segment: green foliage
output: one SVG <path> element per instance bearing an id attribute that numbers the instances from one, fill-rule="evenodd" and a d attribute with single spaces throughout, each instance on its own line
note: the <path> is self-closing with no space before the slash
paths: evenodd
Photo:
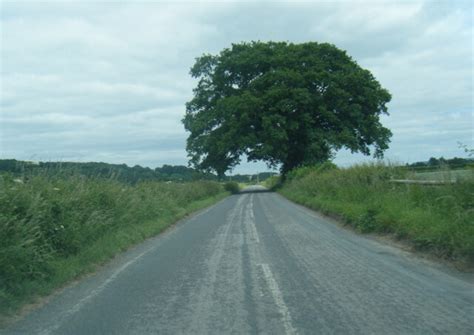
<path id="1" fill-rule="evenodd" d="M 254 183 L 252 184 L 263 182 L 267 179 L 273 176 L 279 174 L 275 172 L 260 172 L 262 173 L 255 174 L 249 175 L 251 174 L 243 174 L 245 175 L 239 174 L 230 176 L 231 180 L 234 181 L 242 183 Z"/>
<path id="2" fill-rule="evenodd" d="M 125 248 L 159 232 L 180 217 L 196 208 L 196 204 L 224 193 L 222 186 L 214 181 L 200 181 L 185 183 L 168 183 L 152 181 L 143 182 L 132 185 L 119 182 L 115 180 L 94 178 L 88 179 L 81 176 L 74 176 L 67 178 L 49 178 L 42 176 L 34 176 L 23 182 L 8 175 L 0 175 L 0 313 L 9 310 L 31 296 L 53 288 L 85 271 L 94 263 L 103 261 Z"/>
<path id="3" fill-rule="evenodd" d="M 470 178 L 465 178 L 456 183 L 438 186 L 410 185 L 393 184 L 389 180 L 407 178 L 409 172 L 405 168 L 375 164 L 373 165 L 360 165 L 345 169 L 334 169 L 302 168 L 292 172 L 280 192 L 289 198 L 306 206 L 328 213 L 340 215 L 346 222 L 362 232 L 390 232 L 414 242 L 417 247 L 431 250 L 440 255 L 465 259 L 474 262 L 474 177 L 472 173 Z"/>
<path id="4" fill-rule="evenodd" d="M 448 170 L 456 169 L 460 169 L 465 168 L 474 167 L 474 158 L 461 158 L 455 157 L 450 159 L 446 159 L 443 157 L 438 158 L 432 157 L 428 161 L 424 162 L 417 162 L 409 164 L 405 164 L 407 168 L 414 171 L 434 171 L 442 169 L 450 169 Z M 464 150 L 469 154 L 469 149 L 465 149 L 463 145 Z"/>
<path id="5" fill-rule="evenodd" d="M 263 186 L 271 190 L 276 190 L 281 184 L 281 177 L 279 176 L 273 176 L 268 178 L 263 182 Z"/>
<path id="6" fill-rule="evenodd" d="M 333 163 L 329 161 L 322 163 L 313 165 L 305 166 L 295 169 L 291 171 L 287 174 L 287 178 L 288 180 L 295 179 L 300 179 L 305 176 L 311 173 L 319 173 L 331 170 L 337 169 L 337 166 Z"/>
<path id="7" fill-rule="evenodd" d="M 280 166 L 284 175 L 295 167 L 323 162 L 329 159 L 335 151 L 344 147 L 354 152 L 370 155 L 370 147 L 374 147 L 374 154 L 379 157 L 388 146 L 391 132 L 382 126 L 379 119 L 381 114 L 387 114 L 387 104 L 391 98 L 389 92 L 382 88 L 370 72 L 362 68 L 343 51 L 330 44 L 312 42 L 297 44 L 282 42 L 253 42 L 232 45 L 231 49 L 225 49 L 217 55 L 204 55 L 197 59 L 190 74 L 199 80 L 192 100 L 187 103 L 187 110 L 183 122 L 190 135 L 187 141 L 187 150 L 195 167 L 204 170 L 214 170 L 220 176 L 240 162 L 240 157 L 245 154 L 250 161 L 262 160 L 272 167 Z"/>
<path id="8" fill-rule="evenodd" d="M 224 189 L 227 191 L 233 193 L 231 194 L 235 194 L 239 193 L 240 189 L 239 184 L 236 182 L 226 182 L 224 185 Z"/>
<path id="9" fill-rule="evenodd" d="M 174 181 L 183 182 L 197 180 L 215 180 L 218 178 L 214 174 L 200 172 L 194 169 L 183 166 L 176 166 L 164 165 L 153 170 L 153 169 L 136 165 L 133 168 L 121 163 L 121 165 L 96 162 L 81 163 L 75 162 L 39 162 L 35 163 L 26 161 L 20 161 L 13 159 L 0 159 L 0 172 L 9 172 L 21 177 L 26 178 L 39 175 L 49 177 L 53 176 L 57 177 L 61 176 L 65 178 L 80 175 L 85 177 L 106 178 L 115 180 L 126 183 L 133 184 L 143 181 Z"/>

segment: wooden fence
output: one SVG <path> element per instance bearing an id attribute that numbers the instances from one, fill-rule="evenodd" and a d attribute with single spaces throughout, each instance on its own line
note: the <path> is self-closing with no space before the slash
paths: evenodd
<path id="1" fill-rule="evenodd" d="M 398 179 L 394 179 L 390 180 L 391 183 L 402 184 L 409 184 L 428 185 L 434 185 L 432 186 L 441 185 L 447 185 L 456 183 L 456 181 L 454 180 L 447 181 L 441 180 L 418 180 Z"/>

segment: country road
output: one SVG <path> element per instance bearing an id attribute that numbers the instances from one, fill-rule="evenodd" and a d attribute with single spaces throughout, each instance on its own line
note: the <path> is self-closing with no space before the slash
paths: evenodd
<path id="1" fill-rule="evenodd" d="M 67 288 L 1 334 L 268 334 L 474 334 L 474 286 L 472 278 L 448 270 L 393 247 L 344 229 L 313 212 L 290 202 L 277 194 L 268 192 L 248 192 L 229 197 L 210 208 L 178 224 L 162 235 L 149 240 L 118 257 L 96 273 Z M 264 191 L 255 186 L 251 191 Z"/>

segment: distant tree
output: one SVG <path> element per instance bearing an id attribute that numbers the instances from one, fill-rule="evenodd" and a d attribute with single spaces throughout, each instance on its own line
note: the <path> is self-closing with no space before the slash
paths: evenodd
<path id="1" fill-rule="evenodd" d="M 441 167 L 448 167 L 454 169 L 460 168 L 464 168 L 468 166 L 473 166 L 474 162 L 474 158 L 461 158 L 455 157 L 450 159 L 446 159 L 443 157 L 438 158 L 432 157 L 426 162 L 416 162 L 409 164 L 405 165 L 409 167 L 418 168 L 435 169 Z"/>
<path id="2" fill-rule="evenodd" d="M 447 160 L 448 164 L 449 165 L 460 166 L 466 164 L 467 159 L 460 158 L 456 157 Z"/>
<path id="3" fill-rule="evenodd" d="M 17 172 L 21 172 L 21 162 L 14 159 L 3 159 L 5 160 L 0 160 L 0 171 Z"/>
<path id="4" fill-rule="evenodd" d="M 129 168 L 126 164 L 111 164 L 99 162 L 89 162 L 85 163 L 73 162 L 40 162 L 36 165 L 29 162 L 13 160 L 4 160 L 0 159 L 0 173 L 7 172 L 20 176 L 29 176 L 38 174 L 59 177 L 67 177 L 73 175 L 80 175 L 86 177 L 114 179 L 123 182 L 134 184 L 141 181 L 153 180 L 162 181 L 167 181 L 171 180 L 178 181 L 185 181 L 205 179 L 210 180 L 214 180 L 218 178 L 213 174 L 201 172 L 185 166 L 177 166 L 165 165 L 161 168 L 152 169 L 138 165 Z"/>
<path id="5" fill-rule="evenodd" d="M 192 100 L 187 103 L 183 122 L 186 130 L 190 132 L 187 142 L 187 149 L 192 165 L 202 170 L 214 170 L 220 176 L 240 162 L 241 156 L 245 154 L 249 161 L 263 160 L 271 167 L 280 166 L 283 174 L 300 165 L 322 162 L 331 158 L 336 150 L 343 148 L 369 155 L 372 147 L 375 157 L 381 157 L 389 142 L 392 133 L 380 124 L 380 114 L 388 114 L 386 105 L 391 99 L 389 92 L 381 86 L 370 72 L 362 68 L 343 51 L 330 44 L 312 42 L 300 44 L 281 42 L 252 42 L 232 45 L 231 49 L 225 49 L 215 56 L 206 54 L 198 58 L 191 70 L 191 75 L 199 80 Z"/>
<path id="6" fill-rule="evenodd" d="M 429 164 L 425 162 L 416 162 L 412 164 L 410 165 L 411 164 L 407 164 L 407 166 L 420 167 L 426 166 Z"/>
<path id="7" fill-rule="evenodd" d="M 438 166 L 439 164 L 439 160 L 433 157 L 431 157 L 428 161 L 428 165 L 431 166 Z"/>
<path id="8" fill-rule="evenodd" d="M 464 143 L 458 141 L 458 147 L 462 149 L 468 156 L 469 157 L 473 157 L 474 155 L 474 149 L 469 147 L 467 146 L 469 145 L 463 144 Z"/>

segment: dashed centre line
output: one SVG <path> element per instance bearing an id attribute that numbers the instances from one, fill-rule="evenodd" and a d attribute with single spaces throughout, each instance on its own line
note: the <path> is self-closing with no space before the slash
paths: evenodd
<path id="1" fill-rule="evenodd" d="M 285 303 L 281 292 L 271 270 L 268 264 L 264 263 L 259 264 L 262 269 L 267 284 L 279 311 L 282 316 L 282 320 L 285 330 L 285 334 L 290 335 L 297 334 L 296 329 L 293 327 L 290 313 Z"/>
<path id="2" fill-rule="evenodd" d="M 255 224 L 255 220 L 253 208 L 253 195 L 251 195 L 249 202 L 246 209 L 246 215 L 245 222 L 248 226 L 251 239 L 256 243 L 260 243 L 260 241 L 257 230 Z"/>

